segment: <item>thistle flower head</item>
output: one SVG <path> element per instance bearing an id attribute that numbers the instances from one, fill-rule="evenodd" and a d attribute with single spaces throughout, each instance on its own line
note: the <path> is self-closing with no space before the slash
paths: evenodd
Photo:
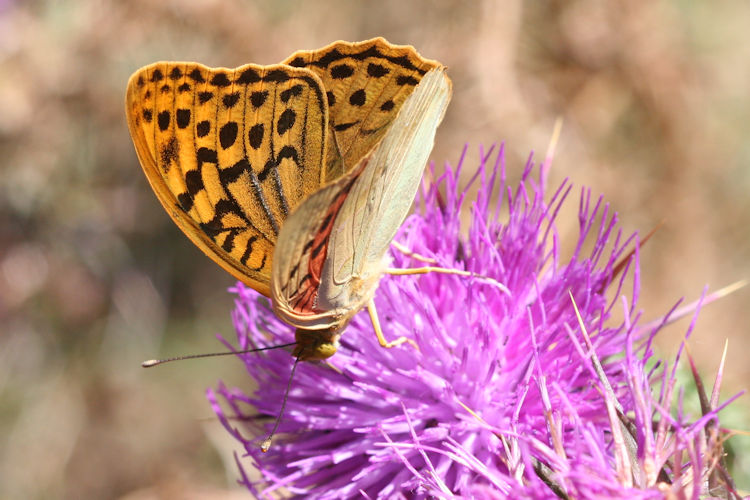
<path id="1" fill-rule="evenodd" d="M 395 240 L 413 253 L 435 260 L 432 266 L 469 271 L 472 277 L 433 273 L 415 276 L 384 276 L 374 297 L 386 337 L 406 336 L 415 342 L 386 350 L 379 346 L 366 312 L 356 316 L 343 335 L 339 352 L 325 363 L 300 363 L 292 382 L 278 436 L 268 454 L 258 449 L 281 406 L 294 359 L 281 350 L 241 355 L 256 389 L 250 396 L 221 385 L 208 395 L 222 423 L 244 448 L 245 458 L 238 458 L 243 484 L 261 498 L 279 491 L 316 498 L 548 498 L 552 496 L 655 498 L 670 492 L 703 492 L 710 459 L 705 431 L 717 419 L 715 410 L 696 422 L 668 413 L 674 391 L 674 375 L 663 363 L 647 373 L 651 339 L 660 325 L 648 330 L 638 327 L 637 304 L 639 283 L 637 234 L 626 238 L 617 227 L 617 217 L 602 200 L 581 189 L 579 205 L 579 235 L 570 257 L 563 257 L 555 223 L 558 212 L 573 188 L 567 180 L 548 197 L 545 165 L 535 166 L 529 159 L 517 186 L 507 185 L 503 150 L 484 155 L 469 186 L 460 190 L 458 180 L 465 159 L 424 187 L 414 215 L 406 220 Z M 234 316 L 240 349 L 293 342 L 294 330 L 275 318 L 265 298 L 238 283 Z M 424 266 L 412 256 L 392 250 L 393 267 L 407 268 Z M 459 216 L 467 206 L 471 216 L 467 234 Z M 260 471 L 252 479 L 249 464 Z"/>

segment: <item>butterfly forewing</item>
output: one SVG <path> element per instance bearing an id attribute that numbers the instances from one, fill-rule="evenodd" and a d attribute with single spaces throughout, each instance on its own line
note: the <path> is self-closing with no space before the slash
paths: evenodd
<path id="1" fill-rule="evenodd" d="M 316 51 L 299 51 L 288 58 L 285 63 L 295 67 L 309 68 L 320 77 L 326 91 L 329 108 L 329 126 L 333 139 L 329 145 L 326 167 L 326 180 L 330 181 L 341 176 L 345 170 L 351 170 L 380 141 L 403 104 L 427 71 L 437 66 L 438 62 L 422 58 L 413 47 L 392 45 L 381 37 L 366 41 L 353 43 L 339 41 Z"/>
<path id="2" fill-rule="evenodd" d="M 180 228 L 208 255 L 236 277 L 268 296 L 273 251 L 281 225 L 302 200 L 321 186 L 326 146 L 327 112 L 324 89 L 318 77 L 309 70 L 281 65 L 269 66 L 246 65 L 232 70 L 223 68 L 214 69 L 193 63 L 164 63 L 144 67 L 132 76 L 128 85 L 126 109 L 130 131 L 142 166 L 157 196 Z"/>

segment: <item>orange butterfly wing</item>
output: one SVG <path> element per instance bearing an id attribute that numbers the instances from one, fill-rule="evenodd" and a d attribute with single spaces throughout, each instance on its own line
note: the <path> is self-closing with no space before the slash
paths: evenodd
<path id="1" fill-rule="evenodd" d="M 326 153 L 327 107 L 321 81 L 310 71 L 282 65 L 268 66 L 247 65 L 235 69 L 209 68 L 198 64 L 161 62 L 144 67 L 132 76 L 127 87 L 126 111 L 129 128 L 143 169 L 154 191 L 164 207 L 183 232 L 205 253 L 234 276 L 268 296 L 273 251 L 280 228 L 286 218 L 304 199 L 321 186 L 323 161 Z"/>
<path id="2" fill-rule="evenodd" d="M 325 89 L 330 112 L 329 127 L 330 142 L 326 160 L 326 182 L 334 180 L 355 167 L 360 160 L 373 149 L 382 138 L 397 115 L 406 98 L 411 94 L 426 72 L 440 65 L 437 61 L 422 58 L 412 46 L 394 45 L 379 37 L 370 40 L 351 43 L 339 41 L 314 51 L 297 51 L 283 62 L 289 66 L 309 68 L 320 78 Z"/>
<path id="3" fill-rule="evenodd" d="M 194 63 L 160 62 L 141 68 L 129 79 L 126 98 L 127 121 L 140 162 L 157 197 L 181 230 L 206 254 L 234 276 L 268 296 L 274 250 L 280 229 L 289 215 L 309 196 L 322 186 L 337 179 L 356 166 L 381 141 L 403 103 L 425 73 L 439 64 L 422 58 L 411 46 L 395 46 L 380 38 L 354 43 L 340 41 L 318 50 L 296 52 L 282 64 L 269 66 L 247 65 L 234 69 L 210 68 Z"/>

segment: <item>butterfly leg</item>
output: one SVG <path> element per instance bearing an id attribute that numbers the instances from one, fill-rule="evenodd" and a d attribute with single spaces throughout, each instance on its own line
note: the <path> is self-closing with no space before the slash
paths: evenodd
<path id="1" fill-rule="evenodd" d="M 390 342 L 387 341 L 384 336 L 380 325 L 379 320 L 373 299 L 370 299 L 367 305 L 368 312 L 380 345 L 385 348 L 390 348 L 401 345 L 406 342 L 410 343 L 415 349 L 419 350 L 418 346 L 412 339 L 402 336 Z"/>
<path id="2" fill-rule="evenodd" d="M 495 286 L 508 296 L 511 296 L 511 293 L 505 285 L 492 278 L 467 271 L 431 266 L 425 266 L 427 267 L 413 268 L 405 268 L 401 269 L 397 268 L 389 268 L 384 271 L 385 273 L 393 275 L 402 275 L 425 274 L 430 273 L 449 274 L 469 277 L 481 280 Z"/>
<path id="3" fill-rule="evenodd" d="M 403 254 L 416 260 L 430 264 L 436 264 L 437 262 L 435 259 L 429 258 L 413 252 L 409 249 L 403 245 L 395 241 L 391 241 L 391 245 Z"/>

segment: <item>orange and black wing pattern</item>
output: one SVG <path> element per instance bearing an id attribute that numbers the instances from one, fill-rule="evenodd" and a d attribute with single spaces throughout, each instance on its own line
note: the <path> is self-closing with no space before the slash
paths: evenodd
<path id="1" fill-rule="evenodd" d="M 126 109 L 129 128 L 141 164 L 154 191 L 164 207 L 183 232 L 203 251 L 230 273 L 268 296 L 273 251 L 281 225 L 302 200 L 320 187 L 326 150 L 327 110 L 325 92 L 319 79 L 308 70 L 283 65 L 267 66 L 247 65 L 234 69 L 210 68 L 194 63 L 159 62 L 142 68 L 131 77 L 127 88 Z"/>

